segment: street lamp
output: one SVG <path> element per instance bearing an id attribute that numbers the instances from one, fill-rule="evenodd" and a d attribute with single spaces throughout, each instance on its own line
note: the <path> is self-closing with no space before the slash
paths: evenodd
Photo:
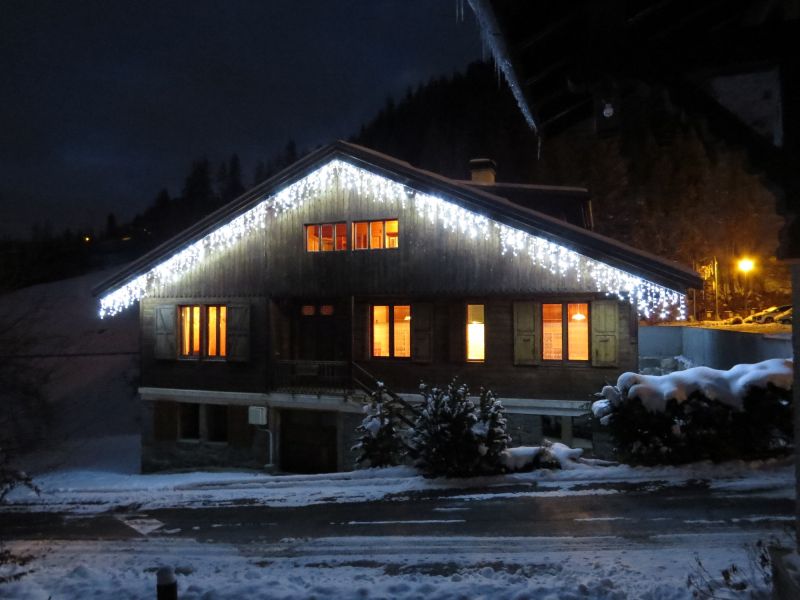
<path id="1" fill-rule="evenodd" d="M 753 270 L 755 264 L 753 260 L 749 258 L 745 257 L 738 261 L 737 266 L 738 270 L 742 272 L 744 277 L 744 282 L 743 286 L 745 293 L 745 313 L 749 312 L 748 311 L 749 289 L 747 287 L 747 276 L 749 272 Z"/>

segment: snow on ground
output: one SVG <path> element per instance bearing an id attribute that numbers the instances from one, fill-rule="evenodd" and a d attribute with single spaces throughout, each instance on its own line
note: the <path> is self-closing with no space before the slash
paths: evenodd
<path id="1" fill-rule="evenodd" d="M 41 491 L 40 496 L 25 488 L 16 488 L 7 498 L 8 506 L 0 508 L 5 511 L 28 510 L 84 513 L 95 513 L 134 506 L 142 510 L 175 507 L 229 506 L 239 504 L 284 507 L 326 503 L 365 502 L 391 498 L 412 492 L 476 488 L 501 488 L 518 484 L 536 484 L 536 490 L 505 491 L 510 494 L 580 495 L 609 493 L 621 482 L 655 482 L 679 485 L 688 481 L 707 480 L 711 488 L 740 493 L 758 493 L 778 497 L 794 498 L 794 475 L 791 460 L 693 464 L 680 466 L 634 467 L 626 465 L 602 465 L 590 460 L 574 462 L 569 470 L 540 469 L 531 472 L 465 479 L 425 479 L 409 466 L 315 475 L 273 475 L 252 471 L 207 471 L 149 474 L 137 474 L 138 436 L 116 436 L 91 440 L 72 452 L 69 465 L 35 476 L 34 481 Z"/>
<path id="2" fill-rule="evenodd" d="M 164 538 L 145 538 L 122 542 L 13 542 L 7 546 L 16 555 L 34 557 L 25 566 L 0 569 L 0 576 L 28 571 L 20 580 L 0 586 L 0 598 L 43 600 L 50 598 L 114 598 L 118 600 L 155 597 L 156 570 L 164 565 L 175 569 L 181 600 L 212 600 L 233 598 L 316 599 L 419 598 L 442 600 L 466 598 L 561 600 L 595 599 L 678 600 L 693 598 L 686 584 L 687 575 L 698 572 L 695 556 L 700 556 L 707 571 L 718 579 L 721 570 L 734 563 L 748 571 L 747 545 L 757 542 L 753 534 L 717 534 L 662 536 L 646 541 L 615 537 L 571 538 L 524 537 L 516 538 L 468 537 L 358 537 L 311 539 L 285 539 L 278 543 L 237 546 Z"/>

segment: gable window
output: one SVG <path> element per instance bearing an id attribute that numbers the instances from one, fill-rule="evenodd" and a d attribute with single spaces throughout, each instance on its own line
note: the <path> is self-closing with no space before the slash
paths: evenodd
<path id="1" fill-rule="evenodd" d="M 411 357 L 411 305 L 374 305 L 372 309 L 372 357 L 386 357 L 407 358 Z"/>
<path id="2" fill-rule="evenodd" d="M 551 303 L 542 305 L 542 360 L 552 360 L 589 361 L 589 303 Z"/>
<path id="3" fill-rule="evenodd" d="M 354 249 L 358 250 L 371 249 L 390 249 L 399 247 L 399 221 L 395 219 L 386 220 L 354 222 L 352 227 L 353 231 Z"/>
<path id="4" fill-rule="evenodd" d="M 347 227 L 346 223 L 325 223 L 323 224 L 310 224 L 305 226 L 306 252 L 322 252 L 347 250 Z"/>
<path id="5" fill-rule="evenodd" d="M 467 306 L 467 361 L 472 362 L 481 362 L 485 360 L 485 307 L 481 304 L 471 304 Z"/>

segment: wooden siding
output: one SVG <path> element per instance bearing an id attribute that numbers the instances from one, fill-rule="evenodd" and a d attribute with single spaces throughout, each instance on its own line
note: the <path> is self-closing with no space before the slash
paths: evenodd
<path id="1" fill-rule="evenodd" d="M 303 205 L 278 216 L 269 217 L 266 229 L 253 232 L 245 239 L 199 266 L 197 270 L 172 284 L 166 284 L 156 293 L 156 297 L 206 298 L 220 296 L 259 297 L 310 297 L 389 294 L 435 295 L 494 294 L 546 292 L 564 293 L 594 291 L 587 274 L 563 276 L 535 266 L 528 256 L 502 255 L 499 236 L 494 232 L 488 239 L 473 239 L 431 223 L 416 212 L 412 202 L 381 202 L 353 190 L 334 186 L 317 197 L 308 199 Z M 396 249 L 308 253 L 304 246 L 304 224 L 347 221 L 349 248 L 353 243 L 350 225 L 355 220 L 399 218 L 400 247 Z"/>
<path id="2" fill-rule="evenodd" d="M 267 367 L 269 340 L 266 299 L 255 298 L 245 301 L 240 298 L 174 298 L 144 299 L 140 304 L 141 366 L 141 386 L 149 387 L 263 392 L 267 387 Z M 221 304 L 227 303 L 241 304 L 250 302 L 250 346 L 248 359 L 244 361 L 232 361 L 208 359 L 178 359 L 176 347 L 173 360 L 156 359 L 155 327 L 154 316 L 156 306 L 171 304 L 175 305 L 196 303 Z"/>

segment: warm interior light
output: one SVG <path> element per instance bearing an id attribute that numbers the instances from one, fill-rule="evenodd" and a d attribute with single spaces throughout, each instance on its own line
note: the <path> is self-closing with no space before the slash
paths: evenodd
<path id="1" fill-rule="evenodd" d="M 577 321 L 582 321 L 586 319 L 585 315 L 579 312 L 576 312 L 578 313 L 573 314 L 571 318 L 572 320 Z"/>
<path id="2" fill-rule="evenodd" d="M 567 354 L 569 360 L 578 360 L 582 361 L 589 360 L 589 332 L 587 316 L 589 307 L 587 303 L 569 303 L 567 306 L 567 312 L 569 319 L 567 326 Z"/>
<path id="3" fill-rule="evenodd" d="M 388 357 L 390 348 L 389 315 L 389 306 L 373 306 L 373 327 L 372 334 L 373 356 L 378 357 Z"/>
<path id="4" fill-rule="evenodd" d="M 410 341 L 411 333 L 410 329 L 411 309 L 410 305 L 398 305 L 393 308 L 394 341 L 393 350 L 395 357 L 410 357 L 411 353 L 410 348 Z"/>
<path id="5" fill-rule="evenodd" d="M 468 305 L 467 310 L 467 361 L 483 361 L 485 358 L 485 332 L 484 305 Z"/>
<path id="6" fill-rule="evenodd" d="M 737 266 L 739 270 L 745 274 L 749 272 L 753 269 L 755 264 L 753 260 L 749 258 L 743 258 L 738 261 Z"/>
<path id="7" fill-rule="evenodd" d="M 542 358 L 545 360 L 562 360 L 563 354 L 563 326 L 562 319 L 563 311 L 562 304 L 542 304 Z"/>

